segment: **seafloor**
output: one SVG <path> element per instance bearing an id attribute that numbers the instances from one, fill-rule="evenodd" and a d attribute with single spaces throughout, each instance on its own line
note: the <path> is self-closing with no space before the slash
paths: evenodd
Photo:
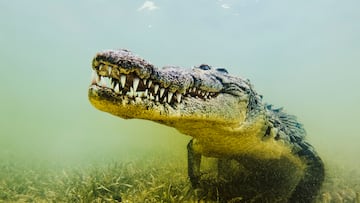
<path id="1" fill-rule="evenodd" d="M 29 161 L 21 162 L 12 160 L 10 161 L 4 161 L 0 163 L 0 202 L 198 202 L 198 191 L 192 190 L 187 177 L 185 157 L 167 155 L 167 157 L 159 156 L 150 156 L 124 161 L 104 161 L 104 163 L 97 162 L 96 164 L 76 164 L 64 166 L 58 164 L 46 162 L 35 162 Z M 359 170 L 355 169 L 349 169 L 331 164 L 327 168 L 327 177 L 320 195 L 319 196 L 317 202 L 335 203 L 346 202 L 353 202 L 360 203 L 360 178 Z"/>

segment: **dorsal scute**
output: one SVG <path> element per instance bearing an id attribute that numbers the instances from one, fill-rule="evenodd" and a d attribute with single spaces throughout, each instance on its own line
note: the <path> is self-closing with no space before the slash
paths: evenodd
<path id="1" fill-rule="evenodd" d="M 277 139 L 282 139 L 287 141 L 291 143 L 299 143 L 303 142 L 306 135 L 306 132 L 302 124 L 297 120 L 296 116 L 286 113 L 283 108 L 274 108 L 273 105 L 266 104 L 265 107 L 267 111 L 267 116 L 269 117 L 269 121 L 279 132 L 277 136 L 279 136 L 274 138 Z"/>

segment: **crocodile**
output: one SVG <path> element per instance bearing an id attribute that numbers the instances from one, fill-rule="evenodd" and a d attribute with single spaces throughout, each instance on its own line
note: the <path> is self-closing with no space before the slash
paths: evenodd
<path id="1" fill-rule="evenodd" d="M 211 199 L 222 202 L 230 201 L 235 202 L 314 202 L 323 182 L 325 173 L 323 161 L 315 150 L 305 139 L 306 132 L 302 124 L 297 121 L 296 117 L 287 113 L 281 108 L 277 108 L 264 102 L 262 95 L 258 94 L 248 79 L 230 75 L 226 69 L 203 64 L 190 68 L 184 68 L 176 66 L 165 66 L 160 69 L 149 62 L 126 49 L 99 51 L 92 60 L 93 77 L 88 92 L 90 103 L 97 109 L 125 119 L 145 119 L 169 126 L 192 138 L 187 146 L 188 156 L 188 175 L 192 187 L 201 191 Z M 203 161 L 210 158 L 216 161 L 213 171 L 206 172 L 203 166 Z"/>

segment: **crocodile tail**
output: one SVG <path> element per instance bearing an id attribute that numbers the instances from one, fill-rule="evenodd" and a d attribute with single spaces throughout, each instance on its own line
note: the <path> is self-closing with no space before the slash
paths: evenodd
<path id="1" fill-rule="evenodd" d="M 305 141 L 306 132 L 302 124 L 298 122 L 295 116 L 285 113 L 282 108 L 275 109 L 272 105 L 266 105 L 267 113 L 268 111 L 269 120 L 273 126 L 277 128 L 279 133 L 274 139 L 280 139 L 285 141 L 289 143 L 292 148 L 293 153 L 302 159 L 306 165 L 305 173 L 304 176 L 296 187 L 291 197 L 288 202 L 311 202 L 315 201 L 316 197 L 320 190 L 322 184 L 324 180 L 325 173 L 324 166 L 323 162 L 314 149 L 310 144 Z"/>
<path id="2" fill-rule="evenodd" d="M 323 161 L 321 159 L 313 149 L 311 145 L 305 142 L 304 142 L 299 145 L 303 148 L 296 154 L 305 161 L 307 167 L 306 168 L 304 176 L 295 189 L 291 197 L 288 202 L 303 202 L 305 203 L 310 202 L 314 202 L 320 190 L 322 184 L 324 180 L 325 173 Z"/>

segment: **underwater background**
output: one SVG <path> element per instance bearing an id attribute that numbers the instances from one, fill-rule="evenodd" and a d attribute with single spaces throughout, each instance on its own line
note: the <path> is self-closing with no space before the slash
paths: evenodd
<path id="1" fill-rule="evenodd" d="M 352 179 L 359 180 L 360 162 L 358 157 L 360 153 L 360 106 L 360 1 L 354 0 L 339 1 L 335 0 L 299 1 L 273 0 L 219 0 L 173 1 L 159 0 L 149 1 L 91 0 L 84 1 L 2 0 L 0 4 L 0 55 L 1 59 L 0 90 L 0 178 L 13 174 L 23 174 L 31 176 L 34 167 L 45 171 L 43 175 L 54 170 L 60 170 L 59 174 L 64 175 L 64 171 L 94 166 L 106 166 L 113 163 L 123 163 L 136 159 L 145 161 L 139 167 L 146 166 L 146 160 L 158 160 L 160 169 L 173 161 L 186 175 L 186 145 L 190 137 L 181 134 L 174 129 L 151 122 L 139 120 L 124 120 L 99 111 L 92 107 L 87 98 L 87 89 L 90 84 L 92 57 L 99 51 L 108 49 L 127 48 L 157 66 L 176 65 L 189 68 L 204 63 L 218 67 L 225 67 L 231 74 L 249 78 L 258 92 L 264 96 L 264 101 L 284 108 L 288 113 L 296 115 L 307 131 L 307 138 L 314 146 L 326 163 L 346 172 Z M 4 181 L 10 187 L 12 181 L 0 179 L 0 190 L 5 190 Z M 10 196 L 3 193 L 0 197 L 0 201 L 12 200 Z M 27 181 L 23 179 L 14 180 L 14 185 Z"/>

